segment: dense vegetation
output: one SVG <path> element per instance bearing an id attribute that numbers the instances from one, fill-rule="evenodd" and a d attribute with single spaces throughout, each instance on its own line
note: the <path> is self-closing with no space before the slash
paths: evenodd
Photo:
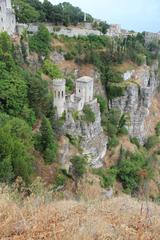
<path id="1" fill-rule="evenodd" d="M 159 58 L 159 51 L 160 47 L 159 44 L 153 43 L 146 45 L 145 43 L 144 34 L 139 32 L 137 36 L 129 36 L 125 38 L 111 38 L 104 36 L 99 36 L 91 35 L 87 37 L 70 38 L 66 37 L 59 37 L 59 40 L 65 43 L 68 48 L 68 50 L 65 56 L 67 60 L 74 60 L 78 64 L 94 64 L 98 69 L 101 75 L 101 79 L 107 94 L 108 99 L 112 99 L 123 95 L 127 85 L 124 82 L 122 78 L 122 72 L 118 68 L 119 65 L 125 62 L 131 62 L 137 65 L 141 65 L 146 62 L 150 66 L 154 60 Z"/>
<path id="2" fill-rule="evenodd" d="M 50 22 L 56 25 L 63 25 L 67 26 L 73 24 L 73 25 L 77 25 L 79 23 L 84 21 L 84 12 L 82 12 L 80 8 L 72 6 L 71 4 L 67 2 L 61 3 L 57 5 L 53 5 L 50 1 L 46 0 L 43 1 L 43 4 L 41 1 L 37 0 L 13 0 L 14 7 L 15 9 L 18 22 L 24 23 L 37 22 Z M 88 15 L 87 13 L 86 19 L 87 21 L 92 22 L 93 20 L 92 16 Z M 102 26 L 103 28 L 104 30 L 104 26 Z"/>
<path id="3" fill-rule="evenodd" d="M 62 42 L 66 50 L 59 48 L 58 51 L 63 53 L 67 61 L 72 60 L 80 66 L 84 64 L 93 64 L 97 69 L 101 76 L 102 83 L 106 92 L 107 100 L 101 96 L 96 96 L 100 106 L 103 128 L 108 138 L 108 145 L 110 152 L 120 143 L 119 138 L 123 135 L 127 135 L 130 122 L 129 115 L 121 113 L 119 109 L 109 107 L 109 102 L 116 97 L 122 96 L 127 86 L 122 77 L 122 72 L 118 69 L 119 65 L 125 62 L 131 62 L 137 66 L 147 63 L 150 66 L 154 60 L 159 58 L 159 44 L 153 43 L 145 46 L 144 34 L 139 34 L 136 36 L 129 36 L 126 38 L 111 38 L 104 36 L 93 36 L 73 38 L 52 36 L 44 26 L 40 24 L 38 32 L 27 37 L 23 35 L 21 41 L 23 47 L 23 41 L 28 41 L 31 52 L 37 53 L 39 66 L 35 70 L 34 66 L 30 66 L 25 57 L 25 51 L 19 52 L 20 59 L 18 61 L 16 49 L 7 33 L 0 33 L 0 182 L 13 182 L 17 176 L 21 176 L 26 183 L 30 183 L 35 174 L 35 160 L 37 151 L 44 160 L 45 164 L 51 164 L 57 160 L 58 143 L 57 142 L 62 124 L 64 123 L 65 115 L 58 121 L 55 117 L 52 100 L 53 98 L 52 94 L 49 90 L 48 83 L 42 79 L 42 73 L 46 75 L 50 79 L 59 78 L 63 76 L 57 65 L 54 64 L 49 58 L 50 53 L 53 49 L 52 42 L 54 38 Z M 157 124 L 156 130 L 156 135 L 149 137 L 144 147 L 141 147 L 137 138 L 131 138 L 130 141 L 137 146 L 137 151 L 133 153 L 126 151 L 121 146 L 120 156 L 117 164 L 109 169 L 104 168 L 93 171 L 101 178 L 101 186 L 105 188 L 113 186 L 116 180 L 121 182 L 125 191 L 133 194 L 139 190 L 139 186 L 153 176 L 152 161 L 150 157 L 149 150 L 160 144 L 160 124 Z M 74 7 L 68 3 L 53 5 L 46 0 L 42 3 L 37 0 L 13 0 L 18 20 L 21 22 L 51 22 L 57 25 L 62 24 L 66 26 L 72 24 L 76 25 L 84 20 L 84 13 L 78 8 Z M 60 185 L 64 185 L 67 179 L 72 179 L 75 183 L 76 188 L 80 180 L 87 171 L 87 161 L 85 156 L 77 155 L 71 159 L 71 166 L 69 174 L 62 170 L 58 170 L 54 186 L 56 188 Z M 95 122 L 95 115 L 88 104 L 83 110 L 81 117 L 77 111 L 72 112 L 73 119 L 87 122 L 89 124 Z M 72 93 L 74 89 L 74 76 L 70 75 L 66 75 L 66 89 L 67 93 Z M 67 136 L 71 144 L 80 151 L 79 144 L 79 139 L 72 136 Z M 98 26 L 94 25 L 94 27 L 99 29 L 105 34 L 108 25 L 102 21 Z M 92 22 L 92 17 L 87 14 L 87 20 Z M 37 123 L 41 124 L 37 129 Z M 160 154 L 156 148 L 156 154 Z"/>
<path id="4" fill-rule="evenodd" d="M 51 124 L 47 118 L 51 118 L 54 112 L 52 108 L 52 98 L 48 90 L 47 82 L 42 80 L 40 74 L 37 72 L 31 73 L 29 69 L 22 67 L 22 65 L 16 62 L 15 47 L 7 33 L 1 33 L 0 36 L 0 129 L 0 143 L 1 147 L 0 154 L 0 181 L 10 182 L 14 180 L 17 176 L 21 176 L 25 182 L 29 182 L 33 172 L 34 154 L 35 148 L 34 146 L 36 139 L 32 132 L 32 128 L 37 118 L 44 116 L 40 133 L 40 145 L 43 147 L 39 150 L 44 156 L 45 162 L 50 163 L 56 160 L 57 144 L 57 140 L 54 136 Z"/>

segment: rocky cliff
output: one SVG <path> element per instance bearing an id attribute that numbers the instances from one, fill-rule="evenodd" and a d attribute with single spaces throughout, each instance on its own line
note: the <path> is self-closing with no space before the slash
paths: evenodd
<path id="1" fill-rule="evenodd" d="M 107 139 L 104 134 L 101 125 L 101 116 L 99 106 L 96 99 L 94 100 L 88 104 L 94 113 L 95 115 L 95 121 L 92 123 L 88 123 L 83 120 L 75 120 L 73 116 L 73 113 L 69 112 L 67 114 L 67 119 L 65 122 L 64 126 L 64 130 L 65 134 L 69 135 L 76 138 L 78 137 L 79 139 L 79 146 L 83 154 L 88 156 L 90 162 L 93 167 L 101 167 L 102 165 L 103 159 L 106 153 L 107 147 Z M 84 113 L 79 113 L 82 114 Z"/>
<path id="2" fill-rule="evenodd" d="M 149 114 L 149 109 L 152 102 L 152 99 L 159 85 L 158 70 L 158 63 L 156 60 L 153 65 L 150 67 L 146 65 L 139 67 L 133 71 L 132 72 L 129 79 L 124 78 L 124 81 L 128 81 L 126 83 L 126 89 L 124 95 L 121 97 L 113 99 L 110 103 L 110 107 L 114 107 L 119 108 L 122 112 L 129 113 L 130 115 L 130 121 L 129 132 L 130 136 L 137 137 L 143 145 L 148 134 L 147 129 L 145 126 L 145 120 Z"/>

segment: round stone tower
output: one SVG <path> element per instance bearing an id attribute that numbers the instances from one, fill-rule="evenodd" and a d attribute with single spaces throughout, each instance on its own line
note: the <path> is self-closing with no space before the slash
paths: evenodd
<path id="1" fill-rule="evenodd" d="M 57 113 L 59 119 L 62 115 L 65 109 L 65 83 L 66 83 L 65 79 L 54 79 L 53 82 L 53 93 L 54 97 L 53 101 L 54 107 L 58 108 L 57 109 Z"/>

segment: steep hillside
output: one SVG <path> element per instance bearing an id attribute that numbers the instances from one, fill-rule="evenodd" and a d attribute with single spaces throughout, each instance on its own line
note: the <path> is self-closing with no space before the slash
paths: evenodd
<path id="1" fill-rule="evenodd" d="M 160 232 L 160 224 L 159 215 L 160 207 L 153 203 L 138 201 L 127 196 L 126 195 L 108 200 L 105 199 L 86 202 L 83 201 L 65 200 L 50 202 L 49 197 L 47 195 L 42 198 L 39 197 L 35 198 L 31 197 L 24 201 L 23 204 L 19 205 L 8 199 L 6 194 L 1 194 L 0 203 L 0 238 L 3 240 L 22 240 L 26 239 L 39 240 L 39 239 L 50 240 L 56 239 L 63 240 L 68 240 L 72 239 L 77 240 L 103 240 L 108 239 L 112 240 L 123 239 L 130 240 L 128 239 L 137 240 L 158 240 Z"/>

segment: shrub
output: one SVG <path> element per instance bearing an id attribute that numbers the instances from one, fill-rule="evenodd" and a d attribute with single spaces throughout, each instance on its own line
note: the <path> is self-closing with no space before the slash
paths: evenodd
<path id="1" fill-rule="evenodd" d="M 116 136 L 112 136 L 111 139 L 110 137 L 108 142 L 109 148 L 113 148 L 117 146 L 119 143 L 119 141 L 117 137 Z"/>
<path id="2" fill-rule="evenodd" d="M 108 118 L 111 123 L 116 126 L 118 126 L 119 122 L 121 118 L 121 113 L 120 109 L 116 108 L 112 108 L 112 110 L 111 108 L 108 114 Z"/>
<path id="3" fill-rule="evenodd" d="M 133 137 L 129 139 L 131 140 L 129 141 L 133 144 L 135 144 L 139 149 L 140 145 L 138 138 L 134 137 Z"/>
<path id="4" fill-rule="evenodd" d="M 77 111 L 73 111 L 72 114 L 72 116 L 74 120 L 75 121 L 79 120 L 79 112 Z"/>
<path id="5" fill-rule="evenodd" d="M 36 52 L 40 55 L 48 56 L 49 53 L 51 49 L 51 35 L 48 30 L 45 26 L 41 24 L 39 27 L 38 32 L 32 36 L 30 36 L 29 40 L 29 44 L 31 51 L 35 51 Z"/>
<path id="6" fill-rule="evenodd" d="M 23 107 L 22 113 L 21 111 L 21 116 L 22 116 L 24 120 L 26 120 L 27 123 L 31 126 L 33 126 L 34 122 L 35 124 L 36 118 L 34 111 L 26 105 Z"/>
<path id="7" fill-rule="evenodd" d="M 93 111 L 91 109 L 89 105 L 86 105 L 83 110 L 84 115 L 83 116 L 83 120 L 88 123 L 92 123 L 95 122 L 95 115 Z"/>
<path id="8" fill-rule="evenodd" d="M 128 135 L 128 129 L 124 126 L 122 127 L 118 130 L 118 134 L 121 135 Z"/>
<path id="9" fill-rule="evenodd" d="M 71 93 L 73 92 L 74 88 L 74 84 L 72 79 L 71 78 L 67 78 L 66 81 L 66 92 Z"/>
<path id="10" fill-rule="evenodd" d="M 71 144 L 77 147 L 78 148 L 79 148 L 80 140 L 81 139 L 77 136 L 75 136 L 67 134 L 66 136 L 67 136 Z"/>
<path id="11" fill-rule="evenodd" d="M 67 178 L 67 176 L 68 175 L 64 174 L 64 172 L 60 170 L 58 173 L 58 175 L 56 177 L 54 184 L 54 188 L 56 188 L 60 186 L 64 186 L 66 182 Z"/>
<path id="12" fill-rule="evenodd" d="M 107 133 L 109 137 L 115 136 L 117 133 L 117 127 L 113 124 L 109 122 L 107 122 Z"/>
<path id="13" fill-rule="evenodd" d="M 65 57 L 65 60 L 73 60 L 75 58 L 75 54 L 72 52 L 67 52 L 64 57 Z"/>
<path id="14" fill-rule="evenodd" d="M 152 174 L 152 169 L 151 165 L 150 160 L 145 154 L 140 152 L 132 153 L 126 152 L 126 154 L 123 154 L 123 158 L 120 161 L 118 167 L 118 177 L 120 181 L 121 181 L 126 192 L 134 193 L 137 189 L 138 190 L 140 183 L 141 183 L 146 179 L 147 179 L 151 178 Z"/>
<path id="15" fill-rule="evenodd" d="M 99 176 L 100 176 L 101 186 L 104 188 L 113 187 L 114 184 L 116 180 L 117 173 L 117 169 L 116 168 L 104 169 L 106 168 L 102 168 L 98 169 L 94 169 L 93 172 L 95 174 Z"/>
<path id="16" fill-rule="evenodd" d="M 85 157 L 83 156 L 79 156 L 77 155 L 75 156 L 70 160 L 72 164 L 71 171 L 70 169 L 71 173 L 71 174 L 75 182 L 75 187 L 77 190 L 78 184 L 78 182 L 83 176 L 87 170 L 87 161 Z"/>
<path id="17" fill-rule="evenodd" d="M 102 96 L 98 95 L 97 98 L 97 100 L 100 106 L 100 110 L 102 114 L 107 108 L 107 104 L 106 101 Z"/>
<path id="18" fill-rule="evenodd" d="M 43 68 L 43 72 L 49 76 L 49 77 L 54 78 L 61 78 L 62 76 L 62 74 L 59 69 L 57 65 L 53 64 L 51 60 L 47 59 L 44 61 Z"/>
<path id="19" fill-rule="evenodd" d="M 153 136 L 149 137 L 145 145 L 145 146 L 148 150 L 155 146 L 159 143 L 160 143 L 160 140 L 158 136 Z"/>
<path id="20" fill-rule="evenodd" d="M 126 88 L 124 85 L 116 84 L 109 83 L 107 88 L 108 94 L 108 98 L 111 99 L 112 99 L 123 96 Z"/>

